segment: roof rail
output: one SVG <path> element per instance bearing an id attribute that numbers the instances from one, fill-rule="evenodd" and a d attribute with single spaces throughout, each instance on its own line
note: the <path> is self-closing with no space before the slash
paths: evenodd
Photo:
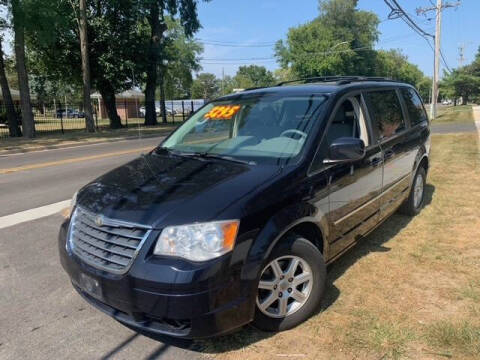
<path id="1" fill-rule="evenodd" d="M 279 83 L 275 86 L 282 86 L 287 84 L 299 82 L 304 83 L 327 82 L 335 82 L 339 85 L 346 84 L 353 82 L 366 81 L 384 81 L 399 82 L 390 78 L 382 77 L 377 77 L 355 76 L 321 76 L 319 77 L 315 77 L 303 78 L 294 80 L 286 81 Z"/>

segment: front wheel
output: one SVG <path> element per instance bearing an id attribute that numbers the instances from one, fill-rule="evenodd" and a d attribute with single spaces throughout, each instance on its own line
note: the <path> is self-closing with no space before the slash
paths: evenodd
<path id="1" fill-rule="evenodd" d="M 415 175 L 411 188 L 409 196 L 399 209 L 400 212 L 406 215 L 413 216 L 417 215 L 423 207 L 424 203 L 424 196 L 426 181 L 426 173 L 424 168 L 420 167 Z"/>
<path id="2" fill-rule="evenodd" d="M 256 301 L 256 310 L 254 325 L 261 330 L 270 331 L 280 331 L 292 328 L 309 318 L 319 306 L 324 292 L 326 277 L 326 267 L 322 254 L 312 243 L 298 235 L 292 235 L 280 243 L 273 251 L 262 270 L 258 285 Z"/>

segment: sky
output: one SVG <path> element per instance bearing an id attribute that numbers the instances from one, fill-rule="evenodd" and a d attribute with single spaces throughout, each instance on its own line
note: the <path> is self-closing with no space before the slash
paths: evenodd
<path id="1" fill-rule="evenodd" d="M 208 2 L 200 2 L 198 9 L 202 28 L 195 37 L 204 43 L 204 52 L 202 56 L 202 72 L 211 72 L 218 76 L 235 74 L 238 66 L 251 64 L 262 65 L 273 71 L 279 67 L 274 58 L 273 44 L 280 39 L 285 39 L 289 28 L 304 24 L 318 16 L 318 0 L 212 0 Z M 463 0 L 457 9 L 448 8 L 443 11 L 441 42 L 441 47 L 448 66 L 454 68 L 459 66 L 459 46 L 464 45 L 465 64 L 471 63 L 480 44 L 479 18 L 480 10 L 480 0 Z M 429 77 L 433 72 L 433 51 L 425 40 L 408 27 L 401 19 L 388 20 L 389 9 L 383 0 L 359 0 L 358 8 L 371 11 L 377 14 L 381 22 L 379 26 L 380 36 L 376 48 L 381 49 L 399 49 Z M 431 0 L 396 0 L 423 30 L 432 33 L 436 30 L 432 12 L 428 17 L 416 15 L 416 7 L 431 7 Z M 457 0 L 449 0 L 451 4 Z"/>

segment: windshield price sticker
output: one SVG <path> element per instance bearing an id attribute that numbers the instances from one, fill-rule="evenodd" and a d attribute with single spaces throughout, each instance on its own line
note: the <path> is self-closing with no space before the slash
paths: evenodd
<path id="1" fill-rule="evenodd" d="M 216 106 L 211 109 L 204 117 L 206 119 L 230 120 L 240 109 L 242 107 L 239 105 L 222 105 L 220 106 Z"/>

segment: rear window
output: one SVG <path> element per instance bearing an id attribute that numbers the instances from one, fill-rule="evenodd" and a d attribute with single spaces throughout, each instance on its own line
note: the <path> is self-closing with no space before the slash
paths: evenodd
<path id="1" fill-rule="evenodd" d="M 395 90 L 383 90 L 381 91 L 375 91 L 366 93 L 365 96 L 368 100 L 368 105 L 374 131 L 378 140 L 383 140 L 389 138 L 402 131 L 406 128 L 401 106 L 399 99 Z"/>
<path id="2" fill-rule="evenodd" d="M 401 91 L 403 98 L 404 98 L 410 120 L 412 126 L 428 120 L 428 118 L 424 108 L 421 100 L 417 93 L 412 89 L 407 88 L 403 88 Z"/>

